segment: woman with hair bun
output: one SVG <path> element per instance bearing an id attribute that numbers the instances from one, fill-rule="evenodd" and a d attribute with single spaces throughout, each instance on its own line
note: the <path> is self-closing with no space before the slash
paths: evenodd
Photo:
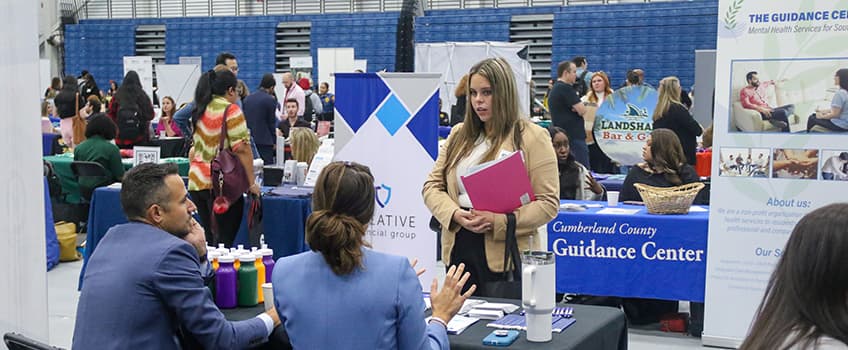
<path id="1" fill-rule="evenodd" d="M 425 309 L 421 286 L 414 270 L 406 258 L 372 251 L 364 240 L 368 225 L 374 214 L 375 190 L 373 177 L 367 167 L 353 162 L 333 162 L 323 169 L 316 182 L 313 197 L 313 211 L 306 223 L 306 239 L 312 251 L 282 258 L 277 263 L 272 276 L 275 306 L 293 348 L 338 349 L 449 349 L 446 325 L 476 288 L 472 285 L 464 295 L 459 293 L 469 277 L 463 265 L 449 267 L 442 290 L 434 278 L 430 291 L 433 316 L 428 323 L 422 322 Z"/>

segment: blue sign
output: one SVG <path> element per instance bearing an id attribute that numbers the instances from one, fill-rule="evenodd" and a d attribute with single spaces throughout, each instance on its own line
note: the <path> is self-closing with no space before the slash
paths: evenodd
<path id="1" fill-rule="evenodd" d="M 622 205 L 615 208 L 639 210 L 636 214 L 606 214 L 599 211 L 603 208 L 592 208 L 579 212 L 560 212 L 556 218 L 548 224 L 548 249 L 556 254 L 556 291 L 562 293 L 573 293 L 594 295 L 698 301 L 704 301 L 708 221 L 708 212 L 693 212 L 686 215 L 660 215 L 648 214 L 643 206 Z M 573 204 L 582 202 L 566 201 Z"/>
<path id="2" fill-rule="evenodd" d="M 605 99 L 603 103 L 597 110 L 594 128 L 594 136 L 600 147 L 611 159 L 624 165 L 632 165 L 642 161 L 641 154 L 641 149 L 652 129 L 652 115 L 657 103 L 658 97 L 657 91 L 648 86 L 631 86 L 619 89 Z"/>

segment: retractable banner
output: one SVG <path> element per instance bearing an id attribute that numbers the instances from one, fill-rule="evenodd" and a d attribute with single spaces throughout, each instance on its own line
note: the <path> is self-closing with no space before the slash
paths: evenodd
<path id="1" fill-rule="evenodd" d="M 335 130 L 335 160 L 345 160 L 354 161 L 369 166 L 375 178 L 376 194 L 376 210 L 365 237 L 375 250 L 418 259 L 418 268 L 427 268 L 426 273 L 419 278 L 426 290 L 436 271 L 436 234 L 429 229 L 430 212 L 424 204 L 421 193 L 423 184 L 432 168 L 438 153 L 438 90 L 441 74 L 411 73 L 336 73 Z"/>
<path id="2" fill-rule="evenodd" d="M 819 0 L 720 0 L 716 68 L 713 168 L 705 301 L 704 345 L 737 347 L 747 334 L 770 277 L 794 226 L 803 215 L 816 208 L 835 202 L 844 201 L 848 139 L 841 131 L 848 131 L 848 78 L 839 81 L 837 72 L 848 67 L 848 46 L 843 44 L 848 31 L 848 9 L 843 2 Z M 834 118 L 828 115 L 833 109 L 842 112 Z"/>

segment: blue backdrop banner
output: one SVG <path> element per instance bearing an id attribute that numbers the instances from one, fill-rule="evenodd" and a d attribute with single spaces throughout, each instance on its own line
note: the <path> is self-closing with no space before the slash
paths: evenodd
<path id="1" fill-rule="evenodd" d="M 637 297 L 676 300 L 704 301 L 706 263 L 708 211 L 691 212 L 686 215 L 658 215 L 648 214 L 643 206 L 622 205 L 614 208 L 589 207 L 586 211 L 561 211 L 555 219 L 548 224 L 548 249 L 556 254 L 556 291 L 562 293 L 574 293 L 604 296 Z M 596 202 L 563 201 L 572 204 L 583 205 Z M 638 211 L 634 213 L 623 213 L 628 210 Z M 607 213 L 619 210 L 622 213 Z"/>

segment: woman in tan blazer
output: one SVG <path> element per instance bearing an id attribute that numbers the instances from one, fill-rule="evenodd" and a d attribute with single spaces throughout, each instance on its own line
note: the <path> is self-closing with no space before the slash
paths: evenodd
<path id="1" fill-rule="evenodd" d="M 469 167 L 499 158 L 501 154 L 521 149 L 536 199 L 514 210 L 519 250 L 533 249 L 547 246 L 536 237 L 537 228 L 547 223 L 557 215 L 559 190 L 557 160 L 547 131 L 522 117 L 516 86 L 510 66 L 502 58 L 492 58 L 480 62 L 471 68 L 464 122 L 455 126 L 439 154 L 433 169 L 423 187 L 423 195 L 426 205 L 442 226 L 442 260 L 446 266 L 464 263 L 472 276 L 467 285 L 483 286 L 485 282 L 502 280 L 506 225 L 506 215 L 471 209 L 472 205 L 458 177 L 469 173 Z M 478 288 L 478 293 L 485 288 Z"/>

